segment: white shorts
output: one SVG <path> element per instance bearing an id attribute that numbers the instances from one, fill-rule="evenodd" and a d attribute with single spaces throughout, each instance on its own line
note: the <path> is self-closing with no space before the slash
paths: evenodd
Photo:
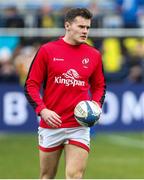
<path id="1" fill-rule="evenodd" d="M 53 129 L 43 128 L 39 127 L 38 131 L 38 135 L 39 149 L 45 152 L 51 152 L 56 150 L 61 149 L 63 148 L 65 144 L 72 144 L 80 147 L 83 148 L 89 152 L 90 146 L 90 128 L 88 127 L 83 127 L 79 126 L 81 127 L 69 128 L 65 128 Z"/>

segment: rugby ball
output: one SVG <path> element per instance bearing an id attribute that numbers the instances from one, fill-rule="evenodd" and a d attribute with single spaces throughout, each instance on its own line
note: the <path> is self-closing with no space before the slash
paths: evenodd
<path id="1" fill-rule="evenodd" d="M 102 112 L 102 111 L 98 104 L 88 100 L 84 100 L 86 101 L 80 101 L 76 106 L 74 110 L 74 116 L 78 123 L 83 126 L 90 127 L 96 124 L 98 121 Z"/>

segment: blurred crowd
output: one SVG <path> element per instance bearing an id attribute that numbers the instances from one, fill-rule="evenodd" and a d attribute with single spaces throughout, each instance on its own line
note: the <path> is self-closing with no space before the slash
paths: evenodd
<path id="1" fill-rule="evenodd" d="M 114 37 L 104 38 L 98 38 L 97 37 L 88 39 L 89 44 L 96 47 L 101 51 L 103 55 L 104 69 L 106 77 L 107 82 L 144 83 L 144 38 L 129 37 L 125 38 L 118 38 Z M 44 37 L 42 38 L 39 37 L 35 38 L 34 37 L 2 36 L 0 34 L 0 83 L 7 82 L 11 83 L 15 82 L 23 85 L 30 65 L 37 51 L 41 44 L 48 41 L 53 40 L 53 37 L 49 38 Z M 92 28 L 144 28 L 144 0 L 91 0 L 87 6 L 92 12 L 94 16 L 92 23 Z M 1 7 L 0 16 L 0 28 L 30 28 L 28 27 L 44 28 L 63 27 L 64 21 L 64 15 L 67 10 L 70 6 L 68 5 L 58 6 L 53 6 L 48 4 L 44 4 L 37 6 L 27 6 L 27 8 L 21 8 L 15 5 L 9 5 Z"/>
<path id="2" fill-rule="evenodd" d="M 30 4 L 25 4 L 25 6 L 20 6 L 21 3 L 18 4 L 14 4 L 15 1 L 18 3 L 18 0 L 14 0 L 12 3 L 2 4 L 0 0 L 0 27 L 15 27 L 19 28 L 24 27 L 40 27 L 44 28 L 53 27 L 63 27 L 64 15 L 66 10 L 71 7 L 71 1 L 67 0 L 64 1 L 64 5 L 61 1 L 56 0 L 56 2 L 47 1 L 41 0 L 43 3 L 36 5 L 37 0 L 35 1 L 32 0 Z M 92 12 L 94 16 L 92 24 L 92 27 L 97 28 L 103 28 L 103 27 L 107 28 L 112 27 L 117 28 L 121 27 L 128 28 L 137 28 L 144 27 L 144 0 L 87 0 L 87 2 L 78 0 L 80 1 L 79 6 L 86 6 Z M 77 5 L 76 1 L 73 6 Z"/>

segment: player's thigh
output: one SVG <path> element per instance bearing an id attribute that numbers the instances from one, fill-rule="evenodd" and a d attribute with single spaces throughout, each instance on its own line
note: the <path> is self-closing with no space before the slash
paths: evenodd
<path id="1" fill-rule="evenodd" d="M 54 176 L 57 170 L 58 164 L 62 151 L 62 149 L 59 149 L 61 150 L 57 150 L 52 152 L 46 152 L 39 150 L 40 167 L 40 171 L 43 177 L 44 174 L 47 174 L 49 177 Z"/>
<path id="2" fill-rule="evenodd" d="M 39 149 L 40 167 L 40 175 L 41 179 L 47 179 L 54 178 L 56 173 L 60 156 L 63 148 L 63 144 L 62 144 L 64 140 L 63 139 L 63 130 L 61 129 L 51 129 L 43 128 L 39 127 L 38 136 L 39 145 Z"/>
<path id="3" fill-rule="evenodd" d="M 85 171 L 88 157 L 88 151 L 87 151 L 84 149 L 78 146 L 72 145 L 73 144 L 68 144 L 64 146 L 65 153 L 66 169 L 66 178 L 82 178 Z"/>

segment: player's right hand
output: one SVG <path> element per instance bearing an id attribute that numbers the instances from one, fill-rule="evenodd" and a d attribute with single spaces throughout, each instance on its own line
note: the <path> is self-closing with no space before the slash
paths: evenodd
<path id="1" fill-rule="evenodd" d="M 57 128 L 61 126 L 62 121 L 59 119 L 61 118 L 58 114 L 51 110 L 44 108 L 46 109 L 41 110 L 40 114 L 43 120 L 50 126 L 54 128 Z"/>

